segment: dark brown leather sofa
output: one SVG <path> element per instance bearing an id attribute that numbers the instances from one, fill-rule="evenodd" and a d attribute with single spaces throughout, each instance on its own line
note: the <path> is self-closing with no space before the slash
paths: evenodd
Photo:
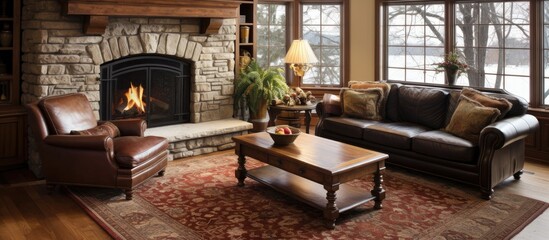
<path id="1" fill-rule="evenodd" d="M 525 145 L 525 138 L 540 126 L 535 117 L 526 113 L 528 105 L 525 100 L 502 91 L 498 92 L 483 92 L 489 95 L 507 99 L 513 104 L 511 109 L 503 118 L 489 125 L 482 130 L 478 143 L 471 142 L 441 130 L 449 123 L 451 115 L 457 104 L 461 90 L 456 88 L 439 88 L 392 83 L 388 96 L 383 121 L 366 120 L 342 116 L 339 98 L 334 95 L 325 95 L 323 101 L 317 105 L 317 113 L 320 119 L 316 127 L 316 135 L 382 152 L 389 154 L 388 164 L 398 166 L 458 181 L 480 187 L 482 198 L 490 199 L 493 193 L 493 187 L 511 176 L 519 180 L 524 165 Z"/>
<path id="2" fill-rule="evenodd" d="M 42 173 L 50 190 L 56 185 L 74 185 L 115 188 L 123 189 L 128 200 L 132 199 L 132 193 L 134 188 L 156 174 L 162 176 L 167 165 L 168 143 L 164 137 L 149 136 L 143 137 L 147 125 L 143 119 L 134 119 L 111 121 L 119 130 L 120 136 L 114 137 L 106 135 L 70 135 L 71 131 L 77 131 L 97 128 L 98 124 L 87 97 L 82 94 L 68 94 L 64 95 L 47 97 L 26 106 L 29 112 L 29 121 L 39 152 L 42 163 Z M 105 123 L 99 121 L 99 125 Z"/>

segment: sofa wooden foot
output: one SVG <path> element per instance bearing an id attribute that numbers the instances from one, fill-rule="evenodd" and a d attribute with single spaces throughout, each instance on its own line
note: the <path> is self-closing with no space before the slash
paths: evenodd
<path id="1" fill-rule="evenodd" d="M 488 200 L 490 200 L 492 197 L 494 191 L 491 187 L 489 190 L 483 189 L 481 189 L 481 194 L 483 199 Z"/>
<path id="2" fill-rule="evenodd" d="M 515 173 L 514 174 L 513 176 L 515 180 L 519 180 L 520 179 L 522 174 L 523 174 L 523 170 L 521 170 Z"/>
<path id="3" fill-rule="evenodd" d="M 158 172 L 158 176 L 161 177 L 165 175 L 165 170 L 165 169 Z"/>
<path id="4" fill-rule="evenodd" d="M 131 189 L 127 189 L 129 190 L 125 190 L 126 200 L 132 200 L 133 196 L 133 190 Z"/>

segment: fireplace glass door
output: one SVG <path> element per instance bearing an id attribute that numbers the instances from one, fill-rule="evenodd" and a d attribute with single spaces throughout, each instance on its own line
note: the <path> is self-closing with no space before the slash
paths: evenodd
<path id="1" fill-rule="evenodd" d="M 102 120 L 137 118 L 145 119 L 150 127 L 189 122 L 190 116 L 190 64 L 182 60 L 156 55 L 145 55 L 126 58 L 101 65 L 101 106 L 100 111 Z"/>

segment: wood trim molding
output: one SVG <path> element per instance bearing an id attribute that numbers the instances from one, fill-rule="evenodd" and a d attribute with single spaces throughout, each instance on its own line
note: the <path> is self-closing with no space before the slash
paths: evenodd
<path id="1" fill-rule="evenodd" d="M 218 19 L 229 18 L 236 18 L 239 14 L 240 1 L 229 1 L 207 0 L 196 1 L 190 0 L 111 0 L 64 0 L 63 5 L 64 13 L 68 15 L 80 15 L 85 16 L 84 31 L 87 34 L 102 34 L 108 22 L 108 16 L 161 17 L 169 17 L 180 18 L 184 17 L 201 18 L 205 18 L 203 30 L 209 32 L 217 32 L 221 26 Z M 213 18 L 216 20 L 211 20 L 207 18 Z"/>

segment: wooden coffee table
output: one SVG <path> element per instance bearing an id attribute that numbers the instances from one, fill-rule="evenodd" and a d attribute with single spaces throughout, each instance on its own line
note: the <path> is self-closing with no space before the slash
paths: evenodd
<path id="1" fill-rule="evenodd" d="M 238 186 L 244 186 L 244 179 L 248 177 L 265 184 L 323 211 L 327 227 L 334 228 L 336 220 L 340 213 L 353 208 L 371 200 L 375 200 L 374 209 L 382 209 L 382 201 L 385 197 L 385 191 L 382 186 L 383 179 L 382 174 L 385 168 L 385 160 L 389 155 L 308 134 L 300 134 L 293 144 L 285 146 L 276 146 L 266 131 L 252 134 L 233 137 L 236 144 L 235 152 L 238 156 L 238 167 L 234 174 L 238 180 Z M 374 174 L 374 188 L 369 192 L 342 183 L 363 177 L 370 174 Z M 249 170 L 245 169 L 246 155 L 270 165 Z"/>

